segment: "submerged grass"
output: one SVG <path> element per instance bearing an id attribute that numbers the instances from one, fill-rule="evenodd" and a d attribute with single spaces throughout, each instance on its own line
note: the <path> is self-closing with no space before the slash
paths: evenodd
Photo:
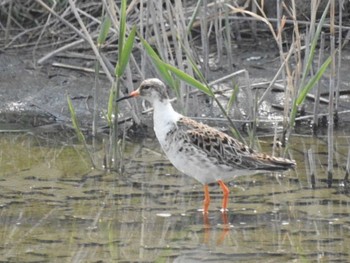
<path id="1" fill-rule="evenodd" d="M 88 146 L 83 133 L 81 130 L 76 113 L 75 112 L 74 107 L 71 100 L 69 95 L 68 94 L 66 95 L 67 101 L 67 102 L 70 114 L 71 114 L 71 118 L 72 124 L 78 139 L 81 144 L 83 144 L 84 148 L 90 159 L 91 163 L 92 166 L 95 167 L 94 159 L 90 151 L 89 150 Z"/>

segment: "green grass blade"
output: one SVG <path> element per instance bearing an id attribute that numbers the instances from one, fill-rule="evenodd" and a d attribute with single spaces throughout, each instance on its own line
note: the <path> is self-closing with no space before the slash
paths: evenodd
<path id="1" fill-rule="evenodd" d="M 203 84 L 188 74 L 177 68 L 169 64 L 165 63 L 164 64 L 165 68 L 172 72 L 173 73 L 180 79 L 184 81 L 190 85 L 200 90 L 210 96 L 212 96 L 212 94 L 211 90 L 209 90 L 207 86 Z"/>
<path id="2" fill-rule="evenodd" d="M 125 38 L 126 24 L 126 12 L 127 0 L 121 0 L 120 15 L 119 33 L 118 44 L 118 60 L 121 58 L 123 50 L 124 42 Z"/>
<path id="3" fill-rule="evenodd" d="M 312 40 L 309 54 L 306 66 L 303 72 L 301 84 L 301 86 L 305 86 L 304 85 L 305 80 L 309 73 L 313 60 L 315 52 L 318 42 L 319 37 L 323 26 L 325 21 L 326 15 L 328 14 L 329 4 L 330 6 L 330 1 L 328 1 L 328 3 L 326 7 L 323 12 L 322 16 L 319 22 L 314 36 Z"/>
<path id="4" fill-rule="evenodd" d="M 127 39 L 126 39 L 124 47 L 122 48 L 122 52 L 120 57 L 118 58 L 118 62 L 116 74 L 119 78 L 120 77 L 122 76 L 124 72 L 130 57 L 130 56 L 133 46 L 136 33 L 136 26 L 134 26 L 131 31 Z"/>
<path id="5" fill-rule="evenodd" d="M 190 32 L 192 28 L 192 26 L 194 22 L 197 18 L 198 13 L 200 9 L 202 2 L 202 0 L 198 0 L 196 6 L 192 15 L 190 21 L 187 26 L 187 34 L 189 35 Z"/>
<path id="6" fill-rule="evenodd" d="M 166 82 L 169 86 L 175 90 L 178 88 L 174 79 L 168 71 L 168 70 L 165 66 L 166 63 L 162 61 L 160 57 L 158 55 L 149 44 L 146 40 L 141 37 L 141 41 L 147 53 L 152 60 L 158 72 L 161 76 Z"/>
<path id="7" fill-rule="evenodd" d="M 107 120 L 110 127 L 112 124 L 112 116 L 114 112 L 114 108 L 115 102 L 117 96 L 116 91 L 116 84 L 117 83 L 113 82 L 111 87 L 110 90 L 109 99 L 107 109 Z"/>
<path id="8" fill-rule="evenodd" d="M 326 70 L 330 64 L 332 60 L 332 59 L 331 55 L 322 65 L 318 71 L 309 81 L 302 90 L 298 97 L 296 101 L 296 105 L 299 106 L 302 104 L 306 97 L 308 93 L 320 79 L 324 74 Z"/>
<path id="9" fill-rule="evenodd" d="M 105 41 L 108 35 L 111 25 L 111 21 L 108 15 L 106 15 L 102 23 L 100 32 L 98 38 L 97 42 L 98 46 L 101 46 Z"/>
<path id="10" fill-rule="evenodd" d="M 290 126 L 293 127 L 295 123 L 295 120 L 298 107 L 299 106 L 303 103 L 308 93 L 320 79 L 323 75 L 330 64 L 332 60 L 332 59 L 331 55 L 322 65 L 318 71 L 309 81 L 302 90 L 298 97 L 294 100 L 292 110 L 290 116 Z"/>
<path id="11" fill-rule="evenodd" d="M 235 102 L 239 91 L 239 85 L 233 83 L 233 87 L 234 87 L 233 91 L 230 97 L 226 107 L 227 114 L 228 114 L 232 107 L 234 102 Z"/>
<path id="12" fill-rule="evenodd" d="M 72 124 L 77 136 L 79 141 L 85 145 L 85 138 L 80 128 L 78 123 L 76 114 L 71 100 L 68 94 L 67 95 L 67 99 L 68 107 L 70 112 Z"/>

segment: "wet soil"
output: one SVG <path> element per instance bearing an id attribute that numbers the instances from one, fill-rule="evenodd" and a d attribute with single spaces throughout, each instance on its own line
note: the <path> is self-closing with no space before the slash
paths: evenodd
<path id="1" fill-rule="evenodd" d="M 107 124 L 104 118 L 107 107 L 110 85 L 105 76 L 100 75 L 97 83 L 95 84 L 94 73 L 90 73 L 53 66 L 53 62 L 66 62 L 92 68 L 94 64 L 93 60 L 67 58 L 63 56 L 56 57 L 44 65 L 40 66 L 36 65 L 32 52 L 21 52 L 7 51 L 0 54 L 0 80 L 1 84 L 0 103 L 0 128 L 9 130 L 26 129 L 43 126 L 50 130 L 51 124 L 58 124 L 64 127 L 70 124 L 70 115 L 68 110 L 66 96 L 69 95 L 72 99 L 78 117 L 83 127 L 90 129 L 93 111 L 93 89 L 96 84 L 98 90 L 97 107 L 98 117 L 97 121 L 99 127 L 103 127 Z M 239 92 L 237 101 L 231 113 L 235 120 L 245 120 L 250 115 L 251 105 L 245 101 L 251 96 L 256 96 L 244 88 L 248 83 L 253 84 L 270 81 L 278 70 L 280 62 L 277 48 L 273 39 L 263 37 L 259 41 L 244 39 L 236 44 L 233 50 L 233 57 L 234 65 L 228 69 L 226 58 L 221 61 L 212 60 L 210 73 L 208 77 L 209 82 L 245 68 L 250 76 L 248 80 L 244 74 L 235 77 L 234 81 L 243 87 Z M 340 83 L 341 97 L 338 110 L 340 112 L 350 110 L 349 102 L 350 80 L 350 48 L 346 45 L 342 51 L 342 66 L 340 70 Z M 209 99 L 198 93 L 190 99 L 187 115 L 202 118 L 206 122 L 208 117 L 221 118 L 222 114 Z M 259 109 L 260 119 L 267 119 L 283 115 L 284 93 L 275 88 L 268 96 Z M 215 86 L 216 91 L 225 90 L 229 92 L 218 95 L 225 105 L 232 90 L 232 78 Z M 329 81 L 327 75 L 321 80 L 320 88 L 324 98 L 328 98 Z M 312 112 L 314 103 L 312 99 L 306 101 L 303 107 L 303 114 L 308 115 Z M 339 122 L 342 127 L 347 126 L 350 119 L 348 114 L 339 115 Z M 259 97 L 268 86 L 263 84 L 252 91 Z M 135 87 L 124 87 L 123 91 L 129 91 L 136 87 L 140 80 L 135 75 Z M 128 109 L 124 109 L 122 103 L 121 108 L 121 116 L 129 117 Z M 157 75 L 154 70 L 150 70 L 147 77 L 153 77 Z M 327 104 L 321 104 L 321 112 L 327 112 Z M 36 59 L 46 53 L 42 51 L 36 53 Z M 226 122 L 218 122 L 218 126 L 226 126 Z M 148 120 L 143 122 L 149 124 L 149 117 L 144 117 Z M 175 108 L 181 109 L 175 102 Z M 272 126 L 268 123 L 265 128 Z M 310 124 L 306 123 L 307 130 Z M 58 126 L 52 126 L 55 130 Z M 262 121 L 260 126 L 264 126 Z"/>

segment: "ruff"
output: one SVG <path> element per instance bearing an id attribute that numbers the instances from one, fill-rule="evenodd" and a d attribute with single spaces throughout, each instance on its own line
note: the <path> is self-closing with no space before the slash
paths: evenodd
<path id="1" fill-rule="evenodd" d="M 118 101 L 139 96 L 150 102 L 153 106 L 154 130 L 157 138 L 163 150 L 170 161 L 175 167 L 183 173 L 194 178 L 204 185 L 204 191 L 205 195 L 203 212 L 207 214 L 210 202 L 210 197 L 207 183 L 218 182 L 223 192 L 222 209 L 223 212 L 227 211 L 227 206 L 229 191 L 223 180 L 232 179 L 238 176 L 247 175 L 251 175 L 263 171 L 282 170 L 286 170 L 295 166 L 295 161 L 271 156 L 256 151 L 247 146 L 226 134 L 207 125 L 195 121 L 176 112 L 173 108 L 169 100 L 164 83 L 157 78 L 143 80 L 139 88 L 128 95 L 117 100 Z"/>

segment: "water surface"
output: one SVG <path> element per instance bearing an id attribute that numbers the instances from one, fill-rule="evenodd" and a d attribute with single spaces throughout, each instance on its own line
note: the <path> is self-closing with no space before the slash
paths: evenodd
<path id="1" fill-rule="evenodd" d="M 326 139 L 307 136 L 293 136 L 289 153 L 299 163 L 295 170 L 279 173 L 268 173 L 238 178 L 228 183 L 230 190 L 229 212 L 225 216 L 219 211 L 221 204 L 221 189 L 214 183 L 210 187 L 212 201 L 209 215 L 204 217 L 200 210 L 203 197 L 202 186 L 194 180 L 178 172 L 167 160 L 155 142 L 149 140 L 125 145 L 124 173 L 108 172 L 99 169 L 91 169 L 90 159 L 82 146 L 74 144 L 71 140 L 51 135 L 35 135 L 28 133 L 4 134 L 0 135 L 0 233 L 1 237 L 0 252 L 0 261 L 5 262 L 258 262 L 350 262 L 350 202 L 349 193 L 343 182 L 350 138 L 340 133 L 336 139 L 334 182 L 332 188 L 327 188 L 327 148 Z M 312 149 L 316 165 L 316 189 L 311 188 L 308 173 L 307 152 Z M 98 145 L 90 151 L 102 168 L 104 154 L 103 147 Z M 271 138 L 259 138 L 264 151 L 271 152 L 270 146 Z"/>

